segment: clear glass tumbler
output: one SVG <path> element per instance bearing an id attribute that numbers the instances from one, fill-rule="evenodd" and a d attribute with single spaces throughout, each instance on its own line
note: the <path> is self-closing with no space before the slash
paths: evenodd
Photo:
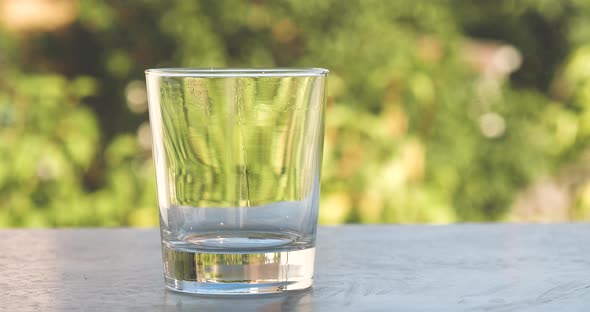
<path id="1" fill-rule="evenodd" d="M 170 290 L 203 294 L 237 294 L 274 293 L 308 288 L 312 284 L 324 129 L 325 87 L 328 70 L 315 68 L 283 69 L 148 69 L 146 73 L 160 216 L 165 282 Z"/>

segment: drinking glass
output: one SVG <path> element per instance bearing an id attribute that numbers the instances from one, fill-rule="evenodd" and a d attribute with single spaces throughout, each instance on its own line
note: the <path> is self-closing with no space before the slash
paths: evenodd
<path id="1" fill-rule="evenodd" d="M 201 294 L 241 294 L 272 293 L 303 289 L 311 287 L 313 275 L 324 127 L 326 69 L 315 68 L 257 69 L 179 69 L 148 69 L 146 75 L 159 208 L 165 283 L 170 290 Z"/>

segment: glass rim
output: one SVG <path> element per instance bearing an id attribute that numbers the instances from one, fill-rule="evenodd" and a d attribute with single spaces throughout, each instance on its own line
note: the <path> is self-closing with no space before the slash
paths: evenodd
<path id="1" fill-rule="evenodd" d="M 163 77 L 192 77 L 205 78 L 220 77 L 224 78 L 241 77 L 300 77 L 327 76 L 329 70 L 324 68 L 282 68 L 276 67 L 278 68 L 154 68 L 145 70 L 145 75 L 153 75 Z"/>

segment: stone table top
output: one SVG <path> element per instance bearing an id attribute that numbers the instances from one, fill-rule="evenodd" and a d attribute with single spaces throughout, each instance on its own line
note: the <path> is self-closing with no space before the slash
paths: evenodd
<path id="1" fill-rule="evenodd" d="M 259 297 L 218 298 L 172 293 L 164 288 L 158 229 L 114 229 L 0 230 L 0 311 L 339 311 L 590 311 L 590 224 L 519 225 L 515 224 L 465 224 L 439 226 L 417 225 L 354 225 L 319 228 L 314 285 L 311 289 L 297 293 Z"/>

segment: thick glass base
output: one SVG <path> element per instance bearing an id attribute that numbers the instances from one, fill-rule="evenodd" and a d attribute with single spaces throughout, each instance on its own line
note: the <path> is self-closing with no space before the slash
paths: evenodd
<path id="1" fill-rule="evenodd" d="M 314 265 L 315 248 L 286 251 L 261 251 L 222 253 L 218 251 L 201 251 L 171 248 L 164 245 L 163 254 L 166 286 L 171 290 L 188 293 L 211 295 L 269 294 L 309 288 L 312 284 Z"/>

